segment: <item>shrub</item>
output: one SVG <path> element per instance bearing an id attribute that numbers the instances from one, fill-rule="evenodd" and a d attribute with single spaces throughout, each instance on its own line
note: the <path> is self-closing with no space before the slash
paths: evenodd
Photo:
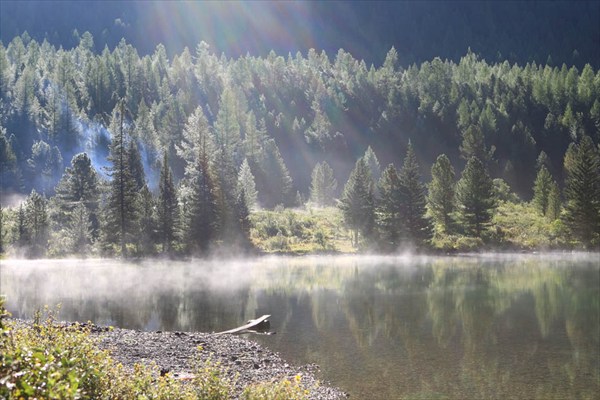
<path id="1" fill-rule="evenodd" d="M 308 399 L 309 391 L 304 389 L 301 384 L 301 375 L 296 375 L 292 381 L 285 379 L 277 382 L 261 383 L 256 385 L 252 385 L 246 388 L 242 394 L 241 399 L 246 400 L 301 400 Z"/>

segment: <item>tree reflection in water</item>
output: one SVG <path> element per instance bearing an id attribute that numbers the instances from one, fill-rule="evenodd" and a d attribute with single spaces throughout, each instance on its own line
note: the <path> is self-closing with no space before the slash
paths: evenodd
<path id="1" fill-rule="evenodd" d="M 258 315 L 269 314 L 277 335 L 255 338 L 286 357 L 299 363 L 318 363 L 325 378 L 359 398 L 594 398 L 600 390 L 600 321 L 600 281 L 596 255 L 584 256 L 532 256 L 426 258 L 394 257 L 335 257 L 271 258 L 240 262 L 156 262 L 137 265 L 103 261 L 87 261 L 78 266 L 49 260 L 46 265 L 28 262 L 3 261 L 1 290 L 8 296 L 8 308 L 17 316 L 31 317 L 38 306 L 62 303 L 61 317 L 71 320 L 92 321 L 135 329 L 219 331 L 230 328 Z"/>

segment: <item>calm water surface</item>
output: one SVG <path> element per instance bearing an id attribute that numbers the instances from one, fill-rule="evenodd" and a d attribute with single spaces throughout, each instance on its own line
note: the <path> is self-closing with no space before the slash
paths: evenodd
<path id="1" fill-rule="evenodd" d="M 596 255 L 494 256 L 435 258 L 386 257 L 342 257 L 272 258 L 234 262 L 186 262 L 148 261 L 136 264 L 102 260 L 74 261 L 0 261 L 0 292 L 8 297 L 7 308 L 17 317 L 30 318 L 40 306 L 62 304 L 60 318 L 146 330 L 219 331 L 235 327 L 256 316 L 271 314 L 272 328 L 277 335 L 252 337 L 297 364 L 316 363 L 322 367 L 322 378 L 344 389 L 357 399 L 436 398 L 597 398 L 600 391 L 600 255 Z"/>

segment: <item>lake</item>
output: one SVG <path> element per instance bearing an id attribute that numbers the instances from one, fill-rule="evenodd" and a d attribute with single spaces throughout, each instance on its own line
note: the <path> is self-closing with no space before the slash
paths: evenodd
<path id="1" fill-rule="evenodd" d="M 597 398 L 600 391 L 600 256 L 596 254 L 543 255 L 494 255 L 443 257 L 369 257 L 365 256 L 271 257 L 240 261 L 145 261 L 137 263 L 106 260 L 1 260 L 0 292 L 7 296 L 7 308 L 15 317 L 30 318 L 39 307 L 61 305 L 60 318 L 144 330 L 219 331 L 234 328 L 259 315 L 271 314 L 271 327 L 277 335 L 249 336 L 296 364 L 317 363 L 321 368 L 321 377 L 360 399 L 501 398 Z"/>

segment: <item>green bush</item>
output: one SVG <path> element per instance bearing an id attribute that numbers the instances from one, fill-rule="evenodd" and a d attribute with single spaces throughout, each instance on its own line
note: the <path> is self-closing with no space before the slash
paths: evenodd
<path id="1" fill-rule="evenodd" d="M 246 388 L 242 394 L 241 399 L 244 400 L 303 400 L 309 398 L 309 391 L 303 388 L 301 384 L 301 375 L 296 375 L 292 381 L 285 379 L 277 382 L 261 383 L 256 385 L 252 385 Z"/>

